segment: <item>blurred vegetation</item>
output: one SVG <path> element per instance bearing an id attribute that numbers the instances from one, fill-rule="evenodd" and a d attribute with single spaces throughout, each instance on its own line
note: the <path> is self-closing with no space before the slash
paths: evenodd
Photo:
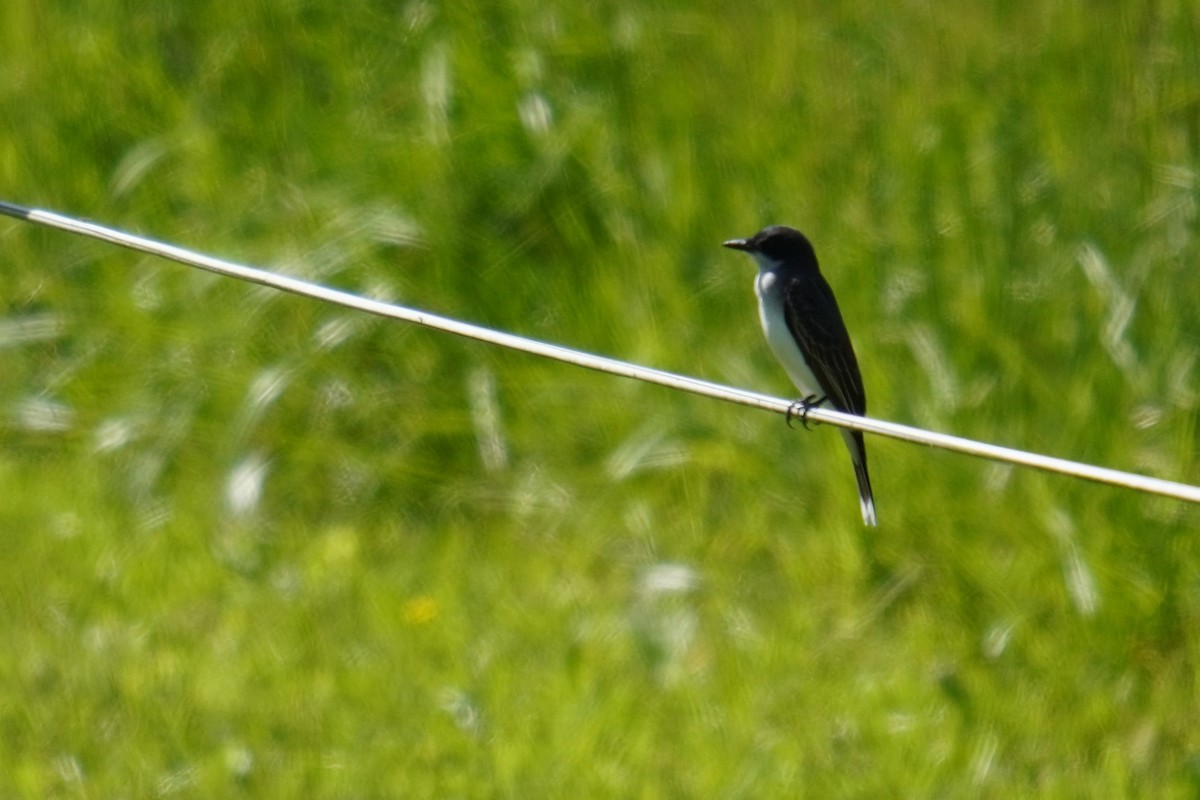
<path id="1" fill-rule="evenodd" d="M 549 796 L 1194 795 L 1200 791 L 1200 734 L 1195 723 L 1200 655 L 1198 512 L 1181 504 L 879 440 L 870 442 L 881 528 L 861 530 L 849 462 L 832 431 L 791 432 L 776 418 L 341 311 L 12 221 L 0 221 L 0 685 L 0 792 L 7 796 Z M 790 391 L 757 330 L 749 264 L 718 243 L 780 221 L 812 237 L 856 341 L 874 416 L 1198 483 L 1200 12 L 1190 3 L 899 5 L 741 8 L 724 3 L 237 3 L 209 0 L 159 4 L 8 1 L 0 7 L 0 196 L 518 333 L 766 392 Z"/>

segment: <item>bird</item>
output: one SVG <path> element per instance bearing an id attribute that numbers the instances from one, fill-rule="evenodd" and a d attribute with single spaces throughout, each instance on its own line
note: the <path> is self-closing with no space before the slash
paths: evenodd
<path id="1" fill-rule="evenodd" d="M 809 409 L 827 402 L 837 411 L 858 415 L 866 415 L 866 398 L 861 375 L 851 340 L 832 290 L 822 274 L 811 241 L 798 230 L 782 225 L 771 225 L 748 238 L 727 240 L 723 246 L 750 254 L 758 266 L 755 284 L 760 321 L 770 348 L 804 398 L 799 404 L 801 417 Z M 840 432 L 849 451 L 855 472 L 864 526 L 873 527 L 878 524 L 868 469 L 864 438 L 861 432 L 842 428 Z"/>

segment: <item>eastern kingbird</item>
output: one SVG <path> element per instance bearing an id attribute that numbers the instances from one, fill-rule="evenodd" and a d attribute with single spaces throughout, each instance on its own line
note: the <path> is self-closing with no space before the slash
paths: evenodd
<path id="1" fill-rule="evenodd" d="M 866 415 L 866 401 L 860 372 L 850 339 L 832 290 L 820 272 L 814 250 L 808 239 L 796 229 L 778 225 L 765 228 L 749 238 L 726 241 L 724 246 L 745 252 L 754 258 L 758 268 L 755 284 L 761 323 L 769 345 L 792 381 L 806 399 L 801 402 L 805 408 L 828 401 L 835 410 L 858 415 Z M 873 526 L 877 523 L 862 432 L 840 429 L 851 456 L 857 480 L 864 525 Z"/>

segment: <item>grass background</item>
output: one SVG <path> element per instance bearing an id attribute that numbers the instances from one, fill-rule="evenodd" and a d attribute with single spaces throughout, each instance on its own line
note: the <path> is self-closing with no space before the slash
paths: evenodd
<path id="1" fill-rule="evenodd" d="M 1196 510 L 1182 504 L 875 439 L 870 443 L 881 528 L 861 529 L 849 462 L 833 431 L 789 432 L 778 418 L 372 319 L 11 221 L 0 221 L 0 793 L 9 796 L 1049 796 L 1200 794 L 1200 584 Z M 251 3 L 89 4 L 11 0 L 0 6 L 0 195 L 382 298 L 641 363 L 782 395 L 790 390 L 756 326 L 749 262 L 718 243 L 778 221 L 810 233 L 854 334 L 874 416 L 1196 483 L 1200 284 L 1200 15 L 1192 3 L 901 4 L 742 7 L 726 3 Z"/>

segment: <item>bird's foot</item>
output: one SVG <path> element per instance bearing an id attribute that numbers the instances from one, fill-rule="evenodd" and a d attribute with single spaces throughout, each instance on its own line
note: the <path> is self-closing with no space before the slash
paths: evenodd
<path id="1" fill-rule="evenodd" d="M 808 415 L 811 410 L 819 407 L 828 399 L 826 395 L 819 398 L 814 394 L 811 394 L 806 397 L 793 403 L 788 409 L 785 416 L 786 421 L 789 427 L 792 427 L 792 419 L 798 417 L 806 430 L 812 430 L 808 420 Z"/>

